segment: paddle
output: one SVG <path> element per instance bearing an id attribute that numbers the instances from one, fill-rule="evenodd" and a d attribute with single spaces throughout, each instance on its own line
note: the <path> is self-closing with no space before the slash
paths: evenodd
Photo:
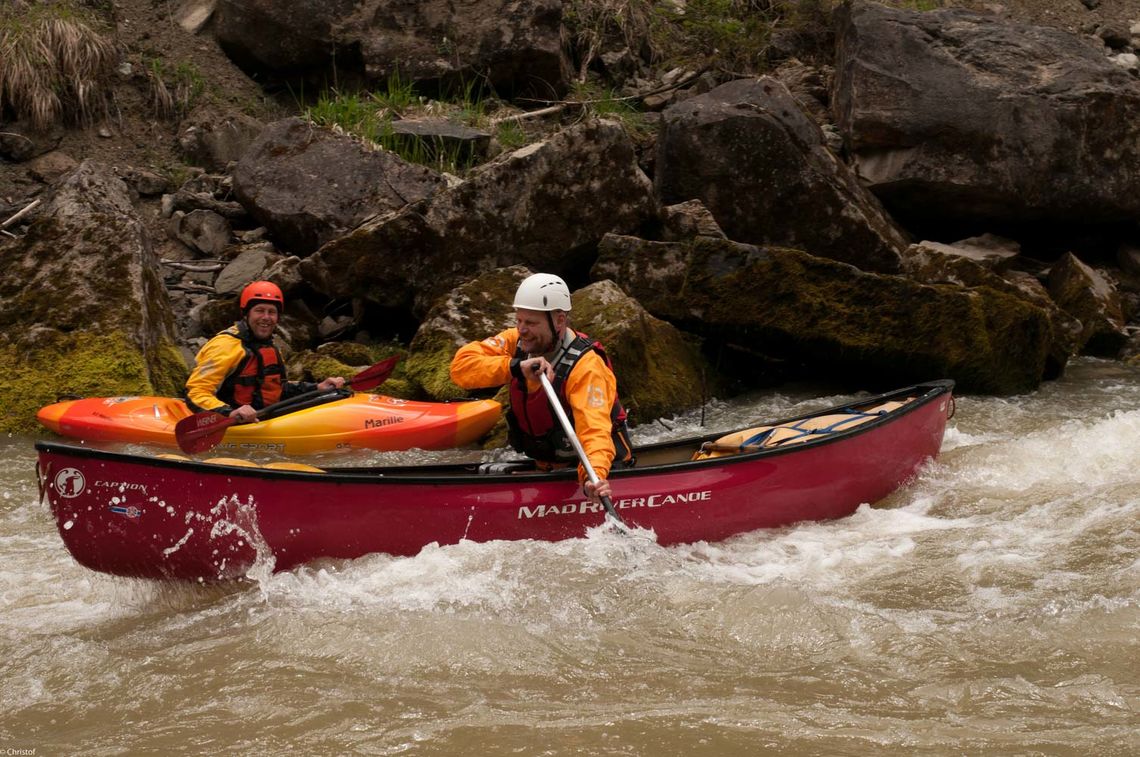
<path id="1" fill-rule="evenodd" d="M 599 479 L 584 450 L 556 394 L 545 373 L 540 373 L 540 379 L 549 401 L 566 435 L 574 448 L 581 463 L 586 472 L 589 479 L 595 486 L 599 483 Z M 624 530 L 629 528 L 617 512 L 609 498 L 602 496 L 601 501 L 607 515 L 620 527 Z"/>
<path id="2" fill-rule="evenodd" d="M 213 411 L 203 411 L 187 417 L 178 422 L 175 427 L 175 435 L 178 445 L 184 452 L 191 454 L 208 451 L 220 443 L 226 430 L 237 422 L 236 418 L 222 415 Z M 392 373 L 401 356 L 397 355 L 377 363 L 357 374 L 347 381 L 346 385 L 355 390 L 367 390 L 382 384 Z M 259 419 L 281 407 L 285 403 L 294 404 L 301 400 L 316 396 L 327 390 L 314 390 L 258 410 L 257 415 Z"/>

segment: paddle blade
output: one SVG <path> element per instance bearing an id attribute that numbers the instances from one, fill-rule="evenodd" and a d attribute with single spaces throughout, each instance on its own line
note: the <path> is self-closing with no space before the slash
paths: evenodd
<path id="1" fill-rule="evenodd" d="M 190 454 L 208 451 L 217 445 L 222 439 L 226 429 L 235 423 L 236 419 L 211 411 L 205 411 L 187 417 L 178 422 L 175 427 L 175 435 L 178 445 L 183 452 Z"/>
<path id="2" fill-rule="evenodd" d="M 352 389 L 362 391 L 370 389 L 380 385 L 391 375 L 400 359 L 399 354 L 377 363 L 354 376 L 346 382 Z"/>

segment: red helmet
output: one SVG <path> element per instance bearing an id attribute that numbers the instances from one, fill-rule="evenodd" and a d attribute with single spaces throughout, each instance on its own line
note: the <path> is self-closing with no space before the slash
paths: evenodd
<path id="1" fill-rule="evenodd" d="M 256 281 L 246 286 L 242 291 L 239 304 L 243 313 L 259 302 L 272 303 L 276 305 L 279 312 L 283 311 L 284 305 L 284 299 L 281 289 L 274 283 L 267 281 Z"/>

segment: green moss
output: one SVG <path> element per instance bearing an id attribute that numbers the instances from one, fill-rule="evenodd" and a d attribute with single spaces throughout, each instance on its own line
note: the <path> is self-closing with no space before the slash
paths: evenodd
<path id="1" fill-rule="evenodd" d="M 35 414 L 40 407 L 70 396 L 99 396 L 173 394 L 180 390 L 186 374 L 186 367 L 174 345 L 164 344 L 158 349 L 153 370 L 148 366 L 143 354 L 130 338 L 120 332 L 97 335 L 82 333 L 65 334 L 54 332 L 39 337 L 33 347 L 0 345 L 0 358 L 6 368 L 0 379 L 0 431 L 27 433 L 38 431 Z"/>
<path id="2" fill-rule="evenodd" d="M 182 392 L 189 374 L 189 370 L 182 353 L 174 343 L 164 339 L 157 348 L 150 366 L 150 383 L 154 394 L 162 396 L 179 396 Z"/>
<path id="3" fill-rule="evenodd" d="M 289 360 L 291 380 L 319 381 L 330 376 L 341 376 L 348 380 L 367 367 L 397 354 L 404 354 L 405 350 L 397 344 L 365 345 L 349 342 L 323 344 L 319 352 L 308 351 L 300 353 Z M 366 391 L 407 399 L 415 399 L 420 396 L 413 383 L 405 374 L 405 359 L 396 365 L 392 375 L 381 384 Z"/>
<path id="4" fill-rule="evenodd" d="M 447 335 L 441 332 L 435 332 L 423 337 L 417 337 L 414 353 L 410 355 L 407 361 L 407 377 L 421 388 L 427 396 L 437 400 L 453 400 L 469 396 L 469 392 L 450 381 L 450 363 L 456 351 L 454 341 Z"/>

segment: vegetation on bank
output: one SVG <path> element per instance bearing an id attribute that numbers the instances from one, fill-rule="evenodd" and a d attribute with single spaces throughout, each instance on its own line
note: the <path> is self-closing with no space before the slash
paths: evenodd
<path id="1" fill-rule="evenodd" d="M 82 124 L 94 122 L 106 116 L 108 84 L 120 55 L 111 33 L 96 15 L 78 3 L 67 0 L 47 4 L 22 0 L 7 0 L 0 9 L 0 111 L 31 122 L 36 128 L 45 128 L 60 121 Z"/>
<path id="2" fill-rule="evenodd" d="M 181 62 L 174 65 L 157 57 L 146 61 L 146 74 L 150 86 L 151 104 L 156 115 L 163 118 L 171 119 L 187 115 L 194 104 L 206 89 L 205 79 L 193 63 Z"/>
<path id="3" fill-rule="evenodd" d="M 837 0 L 571 0 L 563 8 L 564 46 L 574 68 L 572 90 L 559 101 L 525 103 L 530 113 L 502 101 L 480 80 L 471 81 L 450 92 L 428 94 L 396 75 L 377 87 L 357 90 L 330 85 L 313 100 L 299 96 L 297 105 L 313 123 L 339 128 L 390 149 L 410 161 L 458 174 L 502 149 L 510 150 L 538 140 L 569 120 L 598 115 L 622 121 L 636 139 L 652 131 L 639 107 L 643 92 L 622 91 L 625 75 L 606 70 L 600 62 L 603 53 L 625 47 L 644 66 L 661 73 L 675 69 L 735 76 L 761 73 L 770 67 L 777 32 L 795 37 L 799 48 L 829 48 L 829 15 Z M 41 128 L 60 122 L 87 125 L 107 116 L 112 78 L 123 56 L 108 17 L 109 3 L 86 0 L 7 0 L 0 9 L 0 111 Z M 186 116 L 207 90 L 209 84 L 192 63 L 144 55 L 136 73 L 145 79 L 150 105 L 156 117 L 172 120 Z M 391 126 L 396 119 L 440 118 L 491 134 L 495 148 L 486 156 L 459 142 L 400 134 Z M 553 112 L 543 119 L 532 118 L 535 108 Z M 940 4 L 941 0 L 902 0 L 908 2 Z"/>
<path id="4" fill-rule="evenodd" d="M 573 0 L 564 6 L 565 48 L 576 69 L 572 90 L 561 100 L 536 103 L 562 126 L 569 119 L 598 116 L 620 120 L 636 139 L 652 130 L 638 106 L 644 93 L 623 93 L 617 89 L 622 83 L 598 68 L 601 52 L 622 45 L 656 70 L 714 71 L 725 75 L 758 74 L 768 69 L 772 60 L 771 41 L 777 28 L 794 35 L 800 48 L 822 50 L 830 45 L 830 13 L 835 0 Z M 513 149 L 542 138 L 550 129 L 550 124 L 531 119 L 532 114 L 501 101 L 479 81 L 468 82 L 454 92 L 428 97 L 413 83 L 393 75 L 382 87 L 349 91 L 332 86 L 321 92 L 314 103 L 303 107 L 304 115 L 318 125 L 335 127 L 388 148 L 405 159 L 441 171 L 461 173 L 482 159 L 458 143 L 397 134 L 392 125 L 397 119 L 438 118 L 491 133 L 500 149 Z"/>
<path id="5" fill-rule="evenodd" d="M 130 336 L 119 331 L 100 334 L 77 332 L 41 332 L 34 346 L 0 343 L 0 359 L 7 368 L 0 380 L 0 428 L 9 433 L 33 433 L 41 429 L 34 418 L 39 408 L 66 398 L 98 396 L 178 396 L 186 379 L 186 365 L 177 346 L 165 340 L 146 355 Z"/>

